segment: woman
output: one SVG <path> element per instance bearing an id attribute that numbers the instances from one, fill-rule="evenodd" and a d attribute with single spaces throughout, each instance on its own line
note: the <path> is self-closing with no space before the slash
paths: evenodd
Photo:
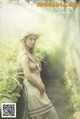
<path id="1" fill-rule="evenodd" d="M 28 108 L 30 119 L 58 119 L 58 117 L 54 108 L 52 104 L 47 96 L 45 92 L 45 87 L 42 81 L 40 76 L 41 66 L 39 61 L 36 57 L 34 53 L 34 49 L 36 42 L 37 38 L 38 40 L 38 35 L 32 32 L 33 33 L 29 33 L 23 37 L 22 42 L 23 46 L 22 51 L 20 55 L 19 60 L 22 70 L 23 68 L 24 76 L 25 78 L 23 82 L 25 86 L 26 99 L 28 106 Z"/>

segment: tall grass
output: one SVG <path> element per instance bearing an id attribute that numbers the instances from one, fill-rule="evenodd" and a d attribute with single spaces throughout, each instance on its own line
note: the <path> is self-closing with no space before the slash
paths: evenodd
<path id="1" fill-rule="evenodd" d="M 67 92 L 69 105 L 71 108 L 71 110 L 68 115 L 70 119 L 79 119 L 80 117 L 80 89 L 79 82 L 76 71 L 75 67 L 71 53 L 70 49 L 69 48 L 68 46 L 67 51 L 67 55 L 65 65 L 65 69 L 64 80 L 64 84 Z"/>
<path id="2" fill-rule="evenodd" d="M 8 47 L 1 46 L 0 49 L 0 58 L 1 56 L 0 61 L 0 104 L 6 102 L 17 102 L 18 97 L 20 96 L 19 93 L 15 92 L 13 92 L 16 88 L 17 84 L 16 80 L 17 72 L 18 65 L 16 61 L 17 61 L 16 58 L 18 50 L 16 46 L 14 47 L 15 46 L 11 47 L 12 46 Z"/>

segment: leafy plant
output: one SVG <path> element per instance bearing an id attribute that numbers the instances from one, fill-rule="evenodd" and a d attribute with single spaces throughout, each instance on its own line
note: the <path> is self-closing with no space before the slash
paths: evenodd
<path id="1" fill-rule="evenodd" d="M 80 116 L 80 95 L 79 91 L 80 87 L 79 86 L 79 82 L 76 71 L 75 67 L 71 54 L 69 47 L 67 49 L 67 54 L 65 67 L 64 82 L 65 87 L 68 95 L 70 107 L 73 109 L 70 111 L 69 117 L 70 115 L 70 119 L 74 118 L 75 119 L 79 119 L 79 117 L 77 118 L 76 112 L 77 114 L 77 110 L 78 108 L 78 113 Z"/>
<path id="2" fill-rule="evenodd" d="M 16 81 L 17 79 L 16 80 L 17 72 L 18 65 L 16 61 L 17 50 L 15 46 L 13 50 L 11 49 L 14 47 L 12 47 L 10 48 L 5 51 L 5 47 L 4 49 L 3 47 L 3 52 L 4 52 L 3 56 L 5 57 L 1 57 L 4 59 L 1 59 L 0 68 L 0 104 L 6 102 L 17 102 L 18 98 L 20 95 L 18 92 L 14 92 L 14 90 L 15 90 L 17 85 L 18 85 Z M 1 53 L 2 51 L 2 49 L 0 49 Z M 5 55 L 5 53 L 6 51 L 7 55 Z"/>

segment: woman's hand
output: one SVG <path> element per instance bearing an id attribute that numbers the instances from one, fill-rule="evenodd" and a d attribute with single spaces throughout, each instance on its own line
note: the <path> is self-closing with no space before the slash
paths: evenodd
<path id="1" fill-rule="evenodd" d="M 44 84 L 42 84 L 39 86 L 39 90 L 42 95 L 45 91 L 45 87 Z"/>

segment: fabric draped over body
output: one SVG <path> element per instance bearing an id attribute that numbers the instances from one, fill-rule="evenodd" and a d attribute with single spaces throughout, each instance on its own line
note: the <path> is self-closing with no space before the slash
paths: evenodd
<path id="1" fill-rule="evenodd" d="M 30 83 L 27 79 L 26 77 L 23 82 L 25 86 L 25 93 L 27 98 L 26 99 L 28 105 L 28 109 L 29 113 L 31 119 L 58 119 L 57 113 L 56 112 L 51 102 L 46 93 L 45 91 L 43 94 L 40 94 L 40 91 Z M 34 62 L 27 56 L 29 59 L 29 64 L 31 72 L 32 77 L 39 83 L 43 83 L 42 82 L 40 74 L 40 68 L 38 63 L 36 62 Z M 35 68 L 35 72 L 34 70 Z"/>

